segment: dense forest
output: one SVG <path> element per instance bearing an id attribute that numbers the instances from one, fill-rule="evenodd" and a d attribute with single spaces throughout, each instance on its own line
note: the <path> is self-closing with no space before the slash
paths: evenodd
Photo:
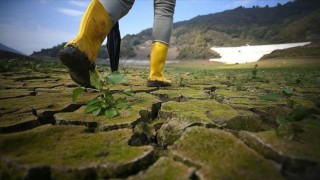
<path id="1" fill-rule="evenodd" d="M 282 5 L 281 3 L 274 7 L 265 6 L 265 7 L 254 6 L 250 8 L 245 8 L 241 6 L 235 9 L 213 14 L 198 16 L 190 20 L 174 23 L 172 38 L 172 46 L 177 47 L 177 59 L 208 59 L 219 55 L 211 51 L 209 47 L 218 46 L 235 46 L 248 44 L 253 45 L 273 43 L 283 43 L 309 41 L 316 43 L 320 41 L 320 0 L 296 0 Z M 123 37 L 121 47 L 121 58 L 128 59 L 135 57 L 138 50 L 137 46 L 149 40 L 152 40 L 152 29 L 146 29 L 135 35 L 127 35 Z M 32 57 L 40 56 L 56 57 L 58 50 L 62 47 L 63 43 L 50 49 L 44 49 L 39 52 L 32 53 Z M 108 58 L 105 46 L 103 45 L 99 54 L 99 58 Z"/>

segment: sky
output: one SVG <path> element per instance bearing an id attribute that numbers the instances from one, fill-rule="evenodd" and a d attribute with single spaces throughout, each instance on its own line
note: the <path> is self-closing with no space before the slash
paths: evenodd
<path id="1" fill-rule="evenodd" d="M 15 49 L 25 54 L 30 55 L 35 51 L 39 51 L 44 48 L 50 48 L 54 46 L 70 40 L 77 34 L 82 16 L 91 0 L 0 0 L 0 43 Z M 177 0 L 174 18 L 174 22 L 188 20 L 196 16 L 220 12 L 241 6 L 250 7 L 257 5 L 261 7 L 268 5 L 271 7 L 275 6 L 279 3 L 284 4 L 291 0 Z M 135 34 L 147 28 L 151 28 L 153 24 L 153 0 L 136 0 L 129 13 L 119 21 L 121 34 L 123 36 L 127 34 Z"/>

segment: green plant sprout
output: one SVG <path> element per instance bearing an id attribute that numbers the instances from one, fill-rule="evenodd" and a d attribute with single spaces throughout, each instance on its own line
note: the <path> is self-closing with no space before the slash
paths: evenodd
<path id="1" fill-rule="evenodd" d="M 290 140 L 294 140 L 297 136 L 298 134 L 303 132 L 302 126 L 297 122 L 304 120 L 308 115 L 313 114 L 313 110 L 305 108 L 303 105 L 299 104 L 295 105 L 294 101 L 290 98 L 293 96 L 293 89 L 291 88 L 286 87 L 282 92 L 282 94 L 276 93 L 269 94 L 259 97 L 262 99 L 272 101 L 277 101 L 281 98 L 283 98 L 283 97 L 287 99 L 287 103 L 290 108 L 293 108 L 292 112 L 287 116 L 285 117 L 277 117 L 275 122 L 279 125 L 278 126 L 275 131 L 277 136 L 286 138 Z"/>
<path id="2" fill-rule="evenodd" d="M 284 96 L 286 97 L 287 103 L 290 108 L 293 108 L 295 104 L 295 103 L 291 98 L 293 95 L 293 89 L 291 88 L 286 87 L 283 91 Z"/>
<path id="3" fill-rule="evenodd" d="M 40 71 L 41 65 L 41 64 L 32 63 L 31 68 L 33 71 L 38 72 Z"/>
<path id="4" fill-rule="evenodd" d="M 286 89 L 283 89 L 282 93 L 275 93 L 267 94 L 263 96 L 260 96 L 261 99 L 271 101 L 277 101 L 281 98 L 285 98 L 287 102 L 287 106 L 290 108 L 293 108 L 295 104 L 295 103 L 292 99 L 291 97 L 293 96 L 293 89 L 288 87 L 284 88 Z"/>
<path id="5" fill-rule="evenodd" d="M 235 87 L 236 92 L 237 91 L 241 91 L 243 86 L 244 85 L 240 82 L 236 84 Z"/>
<path id="6" fill-rule="evenodd" d="M 182 74 L 177 74 L 176 76 L 176 80 L 179 86 L 181 87 L 185 87 L 185 83 L 184 82 L 185 80 L 182 76 Z"/>
<path id="7" fill-rule="evenodd" d="M 290 140 L 294 140 L 297 136 L 298 134 L 303 132 L 302 126 L 298 123 L 297 122 L 301 121 L 306 117 L 311 114 L 312 114 L 312 110 L 310 109 L 305 108 L 304 106 L 299 104 L 293 110 L 287 117 L 277 117 L 276 121 L 278 125 L 278 127 L 275 132 L 277 136 L 287 138 Z"/>
<path id="8" fill-rule="evenodd" d="M 108 119 L 115 117 L 119 115 L 119 110 L 128 109 L 128 103 L 126 98 L 115 98 L 109 88 L 105 88 L 105 85 L 116 85 L 125 83 L 128 78 L 118 72 L 114 72 L 110 75 L 105 78 L 101 78 L 94 72 L 90 71 L 90 81 L 91 85 L 95 87 L 98 90 L 99 94 L 98 96 L 90 100 L 86 103 L 86 107 L 83 113 L 90 113 L 94 116 L 105 115 Z M 78 96 L 84 92 L 83 88 L 77 88 L 73 90 L 72 98 L 73 102 L 77 100 Z M 121 92 L 128 96 L 132 96 L 134 92 L 130 89 L 125 90 Z"/>
<path id="9" fill-rule="evenodd" d="M 298 78 L 296 78 L 295 83 L 295 84 L 299 86 L 303 86 L 304 85 L 303 81 L 304 83 L 304 77 L 305 75 L 304 74 L 300 74 Z"/>
<path id="10" fill-rule="evenodd" d="M 258 67 L 258 64 L 256 64 L 253 69 L 252 72 L 252 79 L 257 79 L 258 68 L 257 70 Z"/>

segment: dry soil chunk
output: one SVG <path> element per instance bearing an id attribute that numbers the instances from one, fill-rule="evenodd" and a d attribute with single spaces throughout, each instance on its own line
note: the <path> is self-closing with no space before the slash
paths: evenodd
<path id="1" fill-rule="evenodd" d="M 306 120 L 300 123 L 303 131 L 296 135 L 295 139 L 291 140 L 287 138 L 280 136 L 276 135 L 275 131 L 269 131 L 256 133 L 252 133 L 244 131 L 239 134 L 241 139 L 252 148 L 264 155 L 265 157 L 273 159 L 281 163 L 288 163 L 293 166 L 302 167 L 309 164 L 320 164 L 320 154 L 318 150 L 320 149 L 320 126 L 312 123 L 320 120 L 318 119 L 316 120 Z"/>
<path id="2" fill-rule="evenodd" d="M 144 172 L 141 173 L 136 176 L 131 177 L 128 179 L 133 180 L 151 180 L 168 179 L 183 180 L 187 180 L 191 178 L 193 171 L 194 173 L 194 168 L 191 168 L 187 166 L 182 163 L 178 162 L 175 161 L 170 158 L 165 157 L 161 157 L 158 161 Z"/>
<path id="3" fill-rule="evenodd" d="M 5 90 L 0 90 L 0 99 L 4 99 L 15 98 L 22 97 L 30 95 L 32 95 L 34 92 L 26 90 L 27 89 L 7 89 Z"/>
<path id="4" fill-rule="evenodd" d="M 82 178 L 88 176 L 92 178 L 101 177 L 99 178 L 114 177 L 124 177 L 131 173 L 135 173 L 139 170 L 140 166 L 144 166 L 149 163 L 153 153 L 153 148 L 150 146 L 132 147 L 127 144 L 132 134 L 130 129 L 125 129 L 108 132 L 94 133 L 84 133 L 84 127 L 76 126 L 56 126 L 46 125 L 32 130 L 19 133 L 3 135 L 0 136 L 0 154 L 3 171 L 1 171 L 0 177 L 5 177 L 5 174 L 20 172 L 21 177 L 38 178 L 37 174 L 40 175 L 42 170 L 46 169 L 49 173 L 45 176 L 40 177 L 45 179 L 52 178 L 76 178 L 79 173 Z"/>
<path id="5" fill-rule="evenodd" d="M 3 114 L 8 112 L 12 112 L 20 110 L 24 108 L 31 108 L 36 110 L 43 109 L 51 109 L 55 110 L 67 107 L 68 105 L 72 104 L 72 100 L 70 94 L 64 93 L 54 94 L 56 93 L 40 93 L 35 96 L 27 96 L 19 98 L 7 99 L 0 100 L 0 114 Z"/>
<path id="6" fill-rule="evenodd" d="M 192 124 L 202 124 L 212 126 L 225 126 L 228 121 L 237 116 L 237 111 L 232 108 L 228 105 L 224 104 L 221 104 L 214 100 L 210 99 L 211 100 L 193 100 L 186 102 L 173 102 L 171 101 L 163 104 L 160 112 L 160 116 L 165 117 L 177 117 L 182 120 L 187 122 L 191 125 Z"/>
<path id="7" fill-rule="evenodd" d="M 282 179 L 278 172 L 274 163 L 263 158 L 258 154 L 249 148 L 242 142 L 229 133 L 216 129 L 208 129 L 201 127 L 194 127 L 192 128 L 188 128 L 179 140 L 172 146 L 168 148 L 174 156 L 188 163 L 200 166 L 200 168 L 197 172 L 198 176 L 203 179 L 262 179 Z"/>
<path id="8" fill-rule="evenodd" d="M 156 97 L 146 93 L 139 93 L 135 94 L 133 98 L 129 98 L 129 109 L 120 111 L 120 116 L 115 117 L 111 119 L 107 118 L 103 115 L 95 117 L 91 114 L 85 114 L 84 111 L 85 107 L 81 108 L 75 112 L 65 113 L 59 113 L 54 115 L 57 124 L 64 125 L 72 124 L 73 125 L 84 125 L 90 128 L 98 128 L 99 131 L 105 131 L 124 128 L 129 128 L 136 124 L 138 120 L 151 118 L 156 116 L 161 104 L 160 100 Z"/>
<path id="9" fill-rule="evenodd" d="M 24 130 L 31 129 L 40 125 L 40 122 L 38 121 L 38 117 L 35 116 L 31 113 L 33 112 L 28 112 L 24 113 L 17 113 L 5 115 L 0 116 L 0 133 L 7 133 L 20 131 Z"/>
<path id="10" fill-rule="evenodd" d="M 173 89 L 162 89 L 152 92 L 151 94 L 158 96 L 160 98 L 165 101 L 182 101 L 192 99 L 204 99 L 209 98 L 209 95 L 207 94 L 202 90 L 195 89 L 184 87 L 186 88 L 179 87 L 181 88 Z"/>

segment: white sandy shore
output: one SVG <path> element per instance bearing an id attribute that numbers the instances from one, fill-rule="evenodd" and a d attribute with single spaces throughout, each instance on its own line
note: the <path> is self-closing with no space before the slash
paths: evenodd
<path id="1" fill-rule="evenodd" d="M 228 64 L 243 63 L 255 62 L 259 60 L 263 55 L 268 54 L 275 50 L 280 50 L 294 47 L 303 46 L 311 43 L 309 42 L 302 42 L 298 43 L 278 44 L 265 45 L 249 46 L 251 45 L 236 47 L 212 47 L 211 49 L 217 52 L 221 55 L 221 59 L 210 59 L 210 61 L 214 61 L 221 62 Z"/>

